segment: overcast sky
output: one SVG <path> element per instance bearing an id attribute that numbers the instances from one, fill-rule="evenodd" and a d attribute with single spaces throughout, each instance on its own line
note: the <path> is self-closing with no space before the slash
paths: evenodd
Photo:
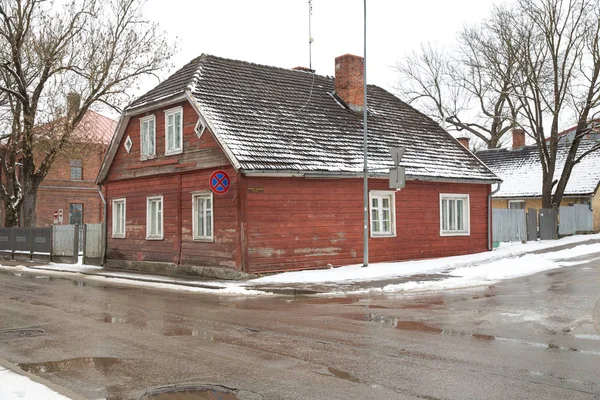
<path id="1" fill-rule="evenodd" d="M 179 50 L 172 61 L 175 70 L 202 53 L 280 67 L 309 66 L 308 37 L 308 0 L 149 0 L 147 10 L 150 19 L 157 21 L 170 37 L 177 38 Z M 367 62 L 368 82 L 393 91 L 395 76 L 392 67 L 405 55 L 418 48 L 422 42 L 432 42 L 442 47 L 454 43 L 457 32 L 466 24 L 473 24 L 485 18 L 494 2 L 490 0 L 367 0 Z M 363 0 L 312 0 L 312 67 L 321 75 L 334 75 L 334 57 L 348 53 L 363 55 Z M 141 88 L 142 94 L 159 83 L 154 77 L 144 80 Z M 172 71 L 164 73 L 163 79 L 170 75 Z"/>

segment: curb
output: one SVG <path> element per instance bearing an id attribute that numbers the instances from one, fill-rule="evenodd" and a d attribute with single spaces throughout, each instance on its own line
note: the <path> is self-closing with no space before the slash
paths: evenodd
<path id="1" fill-rule="evenodd" d="M 43 385 L 57 393 L 73 400 L 86 400 L 86 398 L 76 393 L 71 390 L 47 380 L 41 377 L 22 370 L 16 365 L 0 357 L 0 366 L 5 368 L 19 375 L 24 376 L 37 383 Z"/>

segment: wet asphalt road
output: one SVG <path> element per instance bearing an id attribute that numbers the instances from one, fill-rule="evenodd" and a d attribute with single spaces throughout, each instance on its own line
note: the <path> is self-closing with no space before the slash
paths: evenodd
<path id="1" fill-rule="evenodd" d="M 37 276 L 0 274 L 0 357 L 90 399 L 140 399 L 147 390 L 171 384 L 213 384 L 241 390 L 236 397 L 244 399 L 600 399 L 600 310 L 600 262 L 595 262 L 512 280 L 492 286 L 420 295 L 377 295 L 354 297 L 241 297 L 174 293 L 110 286 L 92 286 L 88 283 Z"/>

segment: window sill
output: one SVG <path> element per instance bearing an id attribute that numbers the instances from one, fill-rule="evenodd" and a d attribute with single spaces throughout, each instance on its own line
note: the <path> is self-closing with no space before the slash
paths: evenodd
<path id="1" fill-rule="evenodd" d="M 162 236 L 160 237 L 153 236 L 155 237 L 146 237 L 146 240 L 152 240 L 156 241 L 159 240 L 163 240 L 164 238 Z"/>
<path id="2" fill-rule="evenodd" d="M 165 152 L 165 156 L 168 156 L 181 154 L 183 153 L 183 149 L 177 149 L 179 150 L 174 150 L 167 152 Z"/>
<path id="3" fill-rule="evenodd" d="M 394 233 L 391 233 L 387 234 L 371 234 L 370 237 L 373 238 L 385 238 L 396 237 L 396 234 Z"/>
<path id="4" fill-rule="evenodd" d="M 152 155 L 150 156 L 146 156 L 140 157 L 140 160 L 143 161 L 153 160 L 157 158 L 156 155 Z"/>
<path id="5" fill-rule="evenodd" d="M 470 232 L 440 232 L 440 236 L 470 236 Z"/>
<path id="6" fill-rule="evenodd" d="M 112 238 L 115 239 L 124 239 L 126 238 L 125 235 L 112 235 Z"/>
<path id="7" fill-rule="evenodd" d="M 194 237 L 193 240 L 195 242 L 207 242 L 211 243 L 214 242 L 214 238 L 208 238 Z"/>

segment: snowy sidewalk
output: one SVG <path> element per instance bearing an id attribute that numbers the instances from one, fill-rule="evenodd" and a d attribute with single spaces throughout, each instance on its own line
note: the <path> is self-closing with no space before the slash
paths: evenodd
<path id="1" fill-rule="evenodd" d="M 16 400 L 20 399 L 29 400 L 33 399 L 40 400 L 57 400 L 82 399 L 82 397 L 65 389 L 43 380 L 41 378 L 30 375 L 24 372 L 14 372 L 19 370 L 4 360 L 0 359 L 0 400 Z M 66 395 L 59 394 L 59 391 Z"/>
<path id="2" fill-rule="evenodd" d="M 490 284 L 500 280 L 524 276 L 547 270 L 571 266 L 600 257 L 600 234 L 574 236 L 552 241 L 504 244 L 493 251 L 468 255 L 425 260 L 370 264 L 367 268 L 355 265 L 327 269 L 290 272 L 267 276 L 247 281 L 231 281 L 160 276 L 133 272 L 112 271 L 99 267 L 78 264 L 16 265 L 0 265 L 0 271 L 7 271 L 15 274 L 42 275 L 101 284 L 143 287 L 151 289 L 234 295 L 303 294 L 340 294 L 374 292 L 386 293 L 431 290 L 439 290 Z M 586 260 L 572 260 L 579 257 Z"/>

